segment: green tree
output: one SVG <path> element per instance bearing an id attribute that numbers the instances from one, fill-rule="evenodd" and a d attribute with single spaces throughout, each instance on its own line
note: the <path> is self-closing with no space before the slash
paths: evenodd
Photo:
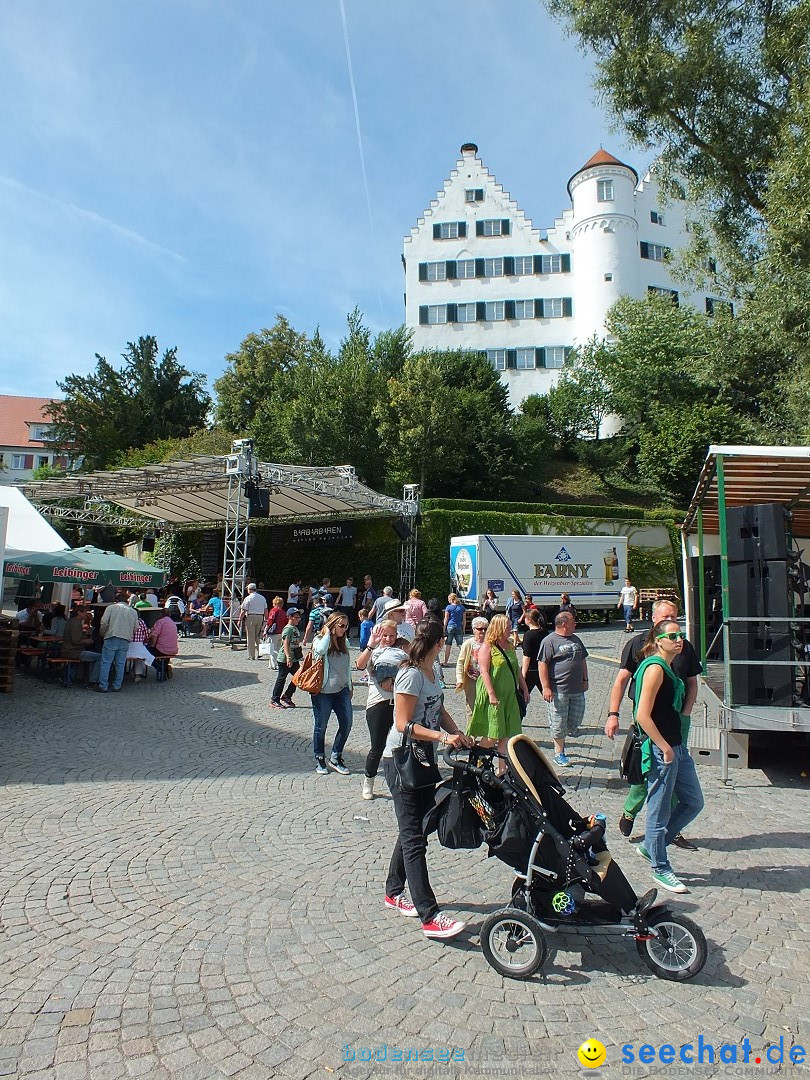
<path id="1" fill-rule="evenodd" d="M 130 449 L 121 453 L 113 464 L 117 468 L 140 467 L 147 465 L 183 460 L 195 455 L 221 455 L 230 453 L 232 441 L 236 437 L 232 433 L 220 428 L 208 429 L 204 428 L 185 437 L 158 440 L 143 447 Z"/>
<path id="2" fill-rule="evenodd" d="M 640 146 L 660 152 L 661 176 L 674 193 L 682 182 L 688 194 L 712 211 L 712 230 L 738 251 L 747 255 L 756 229 L 767 215 L 769 170 L 780 157 L 784 116 L 790 111 L 794 95 L 805 85 L 810 11 L 808 0 L 672 0 L 645 4 L 635 0 L 546 0 L 547 6 L 597 59 L 597 91 L 617 121 Z"/>
<path id="3" fill-rule="evenodd" d="M 605 342 L 594 336 L 579 349 L 572 351 L 556 383 L 546 395 L 550 425 L 560 445 L 569 449 L 582 439 L 599 440 L 603 422 L 612 410 L 612 397 L 610 388 L 605 380 L 604 369 L 608 359 L 608 347 Z"/>
<path id="4" fill-rule="evenodd" d="M 53 405 L 51 432 L 54 446 L 75 460 L 82 459 L 84 469 L 102 469 L 112 463 L 121 452 L 133 447 L 140 447 L 160 439 L 181 437 L 204 425 L 211 404 L 204 375 L 190 372 L 177 360 L 177 348 L 168 349 L 159 357 L 157 339 L 147 335 L 127 344 L 122 367 L 116 370 L 103 356 L 96 355 L 96 370 L 88 376 L 70 375 L 58 385 L 65 398 Z"/>

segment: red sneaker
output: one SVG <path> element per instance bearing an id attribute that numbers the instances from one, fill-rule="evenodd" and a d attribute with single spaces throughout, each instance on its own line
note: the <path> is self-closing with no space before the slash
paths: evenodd
<path id="1" fill-rule="evenodd" d="M 413 903 L 402 894 L 395 897 L 386 896 L 384 900 L 385 906 L 399 911 L 403 916 L 410 917 L 415 917 L 418 913 Z"/>
<path id="2" fill-rule="evenodd" d="M 430 921 L 422 924 L 422 930 L 427 938 L 448 939 L 456 936 L 463 931 L 466 925 L 464 921 L 455 919 L 451 916 L 442 912 L 437 912 Z"/>

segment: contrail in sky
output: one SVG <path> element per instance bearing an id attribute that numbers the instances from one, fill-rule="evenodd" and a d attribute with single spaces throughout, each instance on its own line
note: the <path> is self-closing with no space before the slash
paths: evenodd
<path id="1" fill-rule="evenodd" d="M 376 271 L 375 275 L 381 318 L 384 318 L 383 304 L 379 284 L 380 279 L 377 255 L 377 248 L 368 180 L 366 170 L 357 97 L 353 72 L 344 0 L 339 0 L 342 21 L 344 40 L 350 86 L 353 102 L 356 129 L 362 175 L 368 212 L 373 256 Z"/>

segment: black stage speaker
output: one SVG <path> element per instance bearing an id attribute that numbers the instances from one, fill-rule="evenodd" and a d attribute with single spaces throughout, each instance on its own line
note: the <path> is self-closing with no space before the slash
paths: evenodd
<path id="1" fill-rule="evenodd" d="M 789 584 L 788 563 L 783 560 L 770 560 L 758 562 L 729 563 L 729 616 L 787 618 L 793 614 L 789 606 Z"/>
<path id="2" fill-rule="evenodd" d="M 788 517 L 784 507 L 777 503 L 767 503 L 728 508 L 727 513 L 727 546 L 729 563 L 762 560 L 783 560 L 787 558 L 787 529 Z"/>
<path id="3" fill-rule="evenodd" d="M 401 541 L 406 541 L 411 537 L 412 531 L 407 522 L 402 518 L 399 518 L 392 520 L 391 524 L 393 529 Z"/>
<path id="4" fill-rule="evenodd" d="M 142 551 L 147 552 L 155 552 L 156 538 L 154 537 L 144 537 L 142 541 Z"/>
<path id="5" fill-rule="evenodd" d="M 731 665 L 731 702 L 735 705 L 764 706 L 786 708 L 791 708 L 794 689 L 794 668 L 784 663 L 792 660 L 791 636 L 785 624 L 771 624 L 764 623 L 735 624 L 746 629 L 731 629 L 729 636 L 730 660 L 781 661 L 781 665 L 765 664 Z"/>
<path id="6" fill-rule="evenodd" d="M 254 486 L 249 495 L 249 518 L 268 518 L 270 509 L 270 493 L 269 489 L 261 489 Z"/>

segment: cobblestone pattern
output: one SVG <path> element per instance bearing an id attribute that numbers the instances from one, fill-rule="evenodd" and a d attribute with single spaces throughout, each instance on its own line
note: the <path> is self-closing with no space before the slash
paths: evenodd
<path id="1" fill-rule="evenodd" d="M 701 851 L 672 853 L 676 868 L 693 891 L 676 904 L 699 922 L 709 939 L 710 957 L 703 974 L 685 986 L 659 981 L 643 967 L 631 941 L 556 935 L 542 975 L 526 983 L 504 980 L 489 967 L 478 947 L 476 926 L 509 897 L 510 870 L 480 852 L 448 852 L 431 842 L 429 860 L 436 894 L 471 920 L 466 934 L 447 944 L 424 940 L 416 920 L 404 920 L 381 905 L 385 869 L 395 835 L 394 815 L 381 776 L 373 803 L 359 799 L 367 735 L 358 686 L 354 729 L 345 756 L 353 775 L 315 776 L 311 747 L 311 708 L 272 712 L 267 706 L 274 673 L 240 652 L 184 641 L 173 682 L 128 685 L 114 699 L 21 675 L 14 693 L 0 700 L 0 1077 L 52 1080 L 291 1078 L 335 1074 L 359 1078 L 383 1075 L 532 1075 L 576 1072 L 575 1047 L 588 1036 L 602 1040 L 613 1063 L 623 1042 L 739 1041 L 747 1034 L 756 1049 L 775 1039 L 810 1043 L 807 1003 L 807 798 L 800 791 L 772 786 L 760 772 L 735 772 L 725 787 L 716 768 L 701 768 L 708 807 L 690 831 Z M 651 885 L 646 866 L 614 828 L 624 794 L 614 766 L 618 749 L 600 735 L 615 665 L 594 658 L 584 735 L 569 747 L 575 766 L 564 776 L 572 803 L 581 810 L 608 814 L 612 850 L 639 892 Z M 344 1049 L 381 1046 L 464 1050 L 465 1062 L 429 1065 L 344 1064 Z M 624 638 L 611 629 L 584 630 L 590 650 L 600 656 L 617 657 Z M 544 706 L 533 700 L 526 729 L 547 746 Z M 450 692 L 450 709 L 462 720 L 462 700 Z"/>

